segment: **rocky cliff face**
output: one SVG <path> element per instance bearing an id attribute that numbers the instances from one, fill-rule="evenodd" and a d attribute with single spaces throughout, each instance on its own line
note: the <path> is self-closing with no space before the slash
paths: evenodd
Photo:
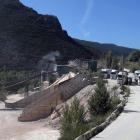
<path id="1" fill-rule="evenodd" d="M 29 14 L 33 15 L 29 17 L 29 19 L 30 17 L 29 22 L 31 19 L 33 24 L 37 24 L 42 25 L 50 29 L 58 30 L 62 30 L 61 24 L 60 23 L 57 17 L 52 15 L 43 15 L 39 14 L 34 10 L 32 8 L 26 7 L 20 2 L 18 1 L 20 0 L 6 0 L 6 2 L 3 0 L 2 1 L 1 3 L 0 1 L 0 4 L 3 4 L 5 8 L 7 8 L 12 12 L 16 10 L 18 10 L 17 12 L 22 10 L 26 10 L 26 14 L 28 11 L 28 13 L 27 17 Z"/>
<path id="2" fill-rule="evenodd" d="M 44 25 L 49 28 L 57 30 L 62 30 L 61 24 L 60 23 L 57 17 L 49 15 L 45 15 L 43 16 L 44 18 Z"/>
<path id="3" fill-rule="evenodd" d="M 48 28 L 51 29 L 58 30 L 62 30 L 61 24 L 60 23 L 57 17 L 52 15 L 41 15 L 40 17 L 36 19 L 36 23 L 42 24 Z"/>

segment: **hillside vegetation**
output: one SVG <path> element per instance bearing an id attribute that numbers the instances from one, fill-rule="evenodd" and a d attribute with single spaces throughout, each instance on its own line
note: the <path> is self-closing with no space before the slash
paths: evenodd
<path id="1" fill-rule="evenodd" d="M 123 52 L 125 59 L 132 51 L 136 50 L 135 49 L 124 47 L 118 46 L 114 44 L 101 44 L 97 42 L 86 41 L 77 39 L 73 39 L 76 41 L 81 44 L 90 46 L 94 48 L 98 49 L 104 53 L 107 54 L 109 51 L 113 51 L 111 52 L 115 55 L 114 56 L 120 57 L 122 54 Z"/>
<path id="2" fill-rule="evenodd" d="M 140 58 L 140 50 L 134 50 L 136 51 L 132 51 L 126 59 L 127 60 L 131 62 L 138 62 Z"/>
<path id="3" fill-rule="evenodd" d="M 78 45 L 80 44 L 76 42 L 69 36 L 68 36 L 66 31 L 62 30 L 61 24 L 57 18 L 57 17 L 50 15 L 43 15 L 39 14 L 31 8 L 26 7 L 21 3 L 17 0 L 1 0 L 0 5 L 0 58 L 1 62 L 0 65 L 1 69 L 4 65 L 9 69 L 11 69 L 11 68 L 20 70 L 25 69 L 25 70 L 29 69 L 31 70 L 35 68 L 35 66 L 40 59 L 51 51 L 59 51 L 60 54 L 63 59 L 58 61 L 58 63 L 66 63 L 68 59 L 82 58 L 90 60 L 88 59 L 99 59 L 102 54 L 99 50 L 91 48 L 91 47 L 83 45 Z"/>

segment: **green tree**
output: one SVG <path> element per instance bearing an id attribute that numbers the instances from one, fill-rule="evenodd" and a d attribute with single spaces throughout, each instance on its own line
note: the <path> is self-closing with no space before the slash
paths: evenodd
<path id="1" fill-rule="evenodd" d="M 111 105 L 111 100 L 109 92 L 108 92 L 106 87 L 105 82 L 101 76 L 100 77 L 101 73 L 99 76 L 99 78 L 97 82 L 97 87 L 95 89 L 95 93 L 91 95 L 88 101 L 88 103 L 89 107 L 88 107 L 90 115 L 91 115 L 91 118 L 95 116 L 102 115 L 103 115 L 110 109 Z"/>
<path id="2" fill-rule="evenodd" d="M 105 58 L 107 68 L 111 68 L 112 61 L 113 57 L 113 55 L 112 51 L 109 51 Z"/>
<path id="3" fill-rule="evenodd" d="M 140 67 L 140 57 L 138 63 L 139 69 Z"/>
<path id="4" fill-rule="evenodd" d="M 74 97 L 73 103 L 72 101 L 70 108 L 66 103 L 65 106 L 63 109 L 63 114 L 62 112 L 63 117 L 61 117 L 60 122 L 61 126 L 60 129 L 61 137 L 65 137 L 67 135 L 72 132 L 73 133 L 78 129 L 79 133 L 78 131 L 77 134 L 81 133 L 83 128 L 84 127 L 80 127 L 79 129 L 79 126 L 81 126 L 85 124 L 85 117 L 86 111 L 85 113 L 84 106 L 82 105 L 80 105 L 80 100 L 77 99 L 77 97 Z"/>
<path id="5" fill-rule="evenodd" d="M 140 50 L 136 50 L 132 51 L 126 59 L 127 60 L 133 62 L 138 62 L 140 57 Z"/>
<path id="6" fill-rule="evenodd" d="M 118 69 L 118 62 L 116 57 L 113 57 L 111 65 L 112 70 L 113 69 Z"/>

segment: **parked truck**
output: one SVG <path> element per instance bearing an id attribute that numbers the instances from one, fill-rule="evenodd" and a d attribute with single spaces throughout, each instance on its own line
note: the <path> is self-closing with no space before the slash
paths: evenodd
<path id="1" fill-rule="evenodd" d="M 126 72 L 123 72 L 123 74 L 122 74 L 122 72 L 119 72 L 117 76 L 117 84 L 121 84 L 122 83 L 122 77 L 123 77 L 123 84 L 125 84 L 127 79 L 127 75 Z M 123 76 L 122 76 L 123 75 Z"/>
<path id="2" fill-rule="evenodd" d="M 117 70 L 112 70 L 110 74 L 110 79 L 116 79 L 119 71 Z"/>
<path id="3" fill-rule="evenodd" d="M 138 86 L 140 86 L 140 73 L 138 76 Z"/>
<path id="4" fill-rule="evenodd" d="M 134 79 L 137 83 L 138 81 L 138 75 L 140 74 L 140 70 L 138 70 L 134 72 Z"/>
<path id="5" fill-rule="evenodd" d="M 111 70 L 109 69 L 103 69 L 102 68 L 101 73 L 104 77 L 105 78 L 109 78 L 110 76 Z"/>

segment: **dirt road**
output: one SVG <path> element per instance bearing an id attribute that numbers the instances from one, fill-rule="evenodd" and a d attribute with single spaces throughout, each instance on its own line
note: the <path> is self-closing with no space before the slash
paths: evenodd
<path id="1" fill-rule="evenodd" d="M 131 92 L 130 96 L 128 100 L 128 102 L 124 109 L 124 110 L 117 119 L 113 122 L 105 129 L 100 133 L 91 139 L 92 140 L 103 140 L 101 139 L 110 140 L 140 140 L 140 106 L 140 86 L 135 85 L 131 85 L 133 86 L 130 86 Z M 129 75 L 131 77 L 133 76 L 131 72 Z"/>
<path id="2" fill-rule="evenodd" d="M 23 109 L 9 109 L 5 108 L 5 106 L 4 102 L 0 102 L 0 140 L 57 140 L 60 136 L 59 131 L 57 130 L 53 130 L 53 129 L 49 127 L 45 127 L 47 122 L 21 122 L 17 121 L 18 116 L 21 114 L 22 110 Z M 8 100 L 13 101 L 15 101 L 21 98 L 19 95 L 13 95 L 8 97 Z"/>

